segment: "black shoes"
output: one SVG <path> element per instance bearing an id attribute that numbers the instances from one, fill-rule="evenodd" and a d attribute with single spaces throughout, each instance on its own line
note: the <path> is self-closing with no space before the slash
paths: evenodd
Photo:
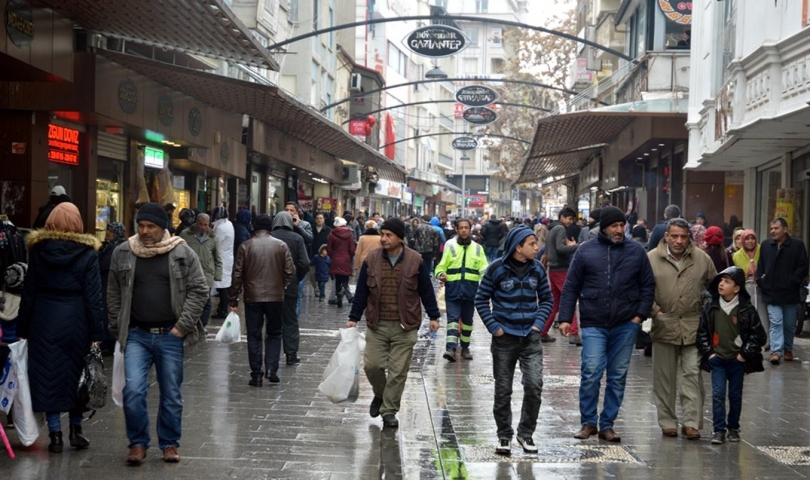
<path id="1" fill-rule="evenodd" d="M 443 353 L 443 358 L 447 360 L 447 361 L 451 363 L 455 363 L 456 361 L 456 350 L 448 348 L 444 354 Z"/>
<path id="2" fill-rule="evenodd" d="M 261 387 L 263 382 L 262 378 L 260 377 L 253 377 L 249 382 L 249 386 L 254 387 Z"/>
<path id="3" fill-rule="evenodd" d="M 378 417 L 380 413 L 380 408 L 383 402 L 383 399 L 375 396 L 370 405 L 369 413 L 372 418 Z"/>
<path id="4" fill-rule="evenodd" d="M 733 429 L 728 429 L 727 438 L 728 441 L 734 443 L 740 442 L 741 439 L 739 434 L 739 430 Z"/>
<path id="5" fill-rule="evenodd" d="M 50 432 L 49 435 L 50 439 L 50 443 L 48 449 L 52 453 L 62 453 L 64 445 L 63 440 L 62 433 L 60 430 L 55 432 Z"/>
<path id="6" fill-rule="evenodd" d="M 557 341 L 556 337 L 552 337 L 547 334 L 541 334 L 541 342 L 544 343 L 552 343 Z"/>
<path id="7" fill-rule="evenodd" d="M 473 360 L 473 357 L 469 349 L 470 348 L 462 348 L 461 355 L 462 358 L 466 360 Z"/>
<path id="8" fill-rule="evenodd" d="M 280 383 L 280 379 L 275 371 L 271 371 L 267 373 L 267 377 L 270 383 Z"/>
<path id="9" fill-rule="evenodd" d="M 287 355 L 286 358 L 286 364 L 289 366 L 299 364 L 301 363 L 301 359 L 296 355 Z"/>
<path id="10" fill-rule="evenodd" d="M 82 425 L 72 425 L 71 423 L 69 433 L 69 442 L 71 447 L 78 449 L 83 449 L 89 447 L 90 443 L 89 441 L 83 434 Z"/>
<path id="11" fill-rule="evenodd" d="M 385 414 L 383 417 L 383 424 L 385 428 L 398 428 L 399 424 L 398 420 L 394 414 Z"/>

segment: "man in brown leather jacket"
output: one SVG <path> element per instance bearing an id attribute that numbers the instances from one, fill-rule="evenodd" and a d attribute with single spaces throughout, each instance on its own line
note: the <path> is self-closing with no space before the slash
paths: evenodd
<path id="1" fill-rule="evenodd" d="M 266 374 L 271 384 L 281 381 L 277 375 L 281 347 L 282 325 L 282 308 L 286 286 L 294 279 L 296 272 L 295 265 L 288 247 L 284 242 L 270 236 L 273 221 L 269 215 L 264 214 L 257 217 L 254 223 L 255 236 L 240 245 L 236 258 L 229 295 L 231 300 L 230 305 L 234 312 L 238 306 L 238 298 L 244 287 L 245 316 L 248 341 L 248 353 L 251 372 L 250 386 L 262 387 L 262 330 L 266 323 L 265 351 Z"/>
<path id="2" fill-rule="evenodd" d="M 382 248 L 370 252 L 361 268 L 347 328 L 356 327 L 364 312 L 368 326 L 364 359 L 364 371 L 375 392 L 370 408 L 371 417 L 383 416 L 384 427 L 398 428 L 397 416 L 413 352 L 423 318 L 422 305 L 430 319 L 430 331 L 438 331 L 440 314 L 429 272 L 420 254 L 404 245 L 405 231 L 404 223 L 399 218 L 389 218 L 380 227 Z"/>

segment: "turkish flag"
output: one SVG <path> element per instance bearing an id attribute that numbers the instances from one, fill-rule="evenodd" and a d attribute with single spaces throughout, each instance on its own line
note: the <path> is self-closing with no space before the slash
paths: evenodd
<path id="1" fill-rule="evenodd" d="M 385 144 L 386 146 L 384 150 L 385 155 L 392 160 L 396 159 L 395 158 L 396 152 L 396 146 L 392 143 L 396 141 L 396 137 L 393 118 L 390 114 L 386 114 Z"/>

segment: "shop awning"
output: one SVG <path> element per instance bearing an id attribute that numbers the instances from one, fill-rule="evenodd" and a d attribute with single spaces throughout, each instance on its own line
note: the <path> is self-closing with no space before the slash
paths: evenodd
<path id="1" fill-rule="evenodd" d="M 269 86 L 176 66 L 128 55 L 106 51 L 99 51 L 103 56 L 152 79 L 168 87 L 204 101 L 212 106 L 252 116 L 339 159 L 345 159 L 366 166 L 374 167 L 382 178 L 399 183 L 405 183 L 405 170 L 369 146 L 359 141 L 313 108 L 304 104 L 276 86 Z"/>
<path id="2" fill-rule="evenodd" d="M 534 133 L 532 144 L 527 154 L 518 183 L 539 182 L 548 178 L 575 173 L 582 168 L 596 149 L 601 148 L 614 139 L 637 118 L 648 116 L 671 117 L 685 114 L 679 110 L 672 99 L 634 102 L 602 108 L 556 115 L 540 119 Z"/>
<path id="3" fill-rule="evenodd" d="M 41 0 L 37 3 L 47 5 L 89 31 L 133 42 L 224 60 L 235 63 L 279 70 L 279 65 L 222 0 Z"/>

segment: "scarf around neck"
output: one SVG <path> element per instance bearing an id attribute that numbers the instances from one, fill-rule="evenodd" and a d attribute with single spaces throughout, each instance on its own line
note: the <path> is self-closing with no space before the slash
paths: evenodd
<path id="1" fill-rule="evenodd" d="M 727 314 L 725 315 L 730 315 L 735 308 L 739 305 L 739 293 L 730 301 L 726 301 L 721 295 L 719 298 L 720 306 L 722 310 Z"/>
<path id="2" fill-rule="evenodd" d="M 186 244 L 186 241 L 180 237 L 176 236 L 174 237 L 169 234 L 168 230 L 164 230 L 164 235 L 161 241 L 153 245 L 144 245 L 137 234 L 129 238 L 128 242 L 133 253 L 140 258 L 149 258 L 167 253 L 171 251 L 177 246 L 181 244 Z"/>

